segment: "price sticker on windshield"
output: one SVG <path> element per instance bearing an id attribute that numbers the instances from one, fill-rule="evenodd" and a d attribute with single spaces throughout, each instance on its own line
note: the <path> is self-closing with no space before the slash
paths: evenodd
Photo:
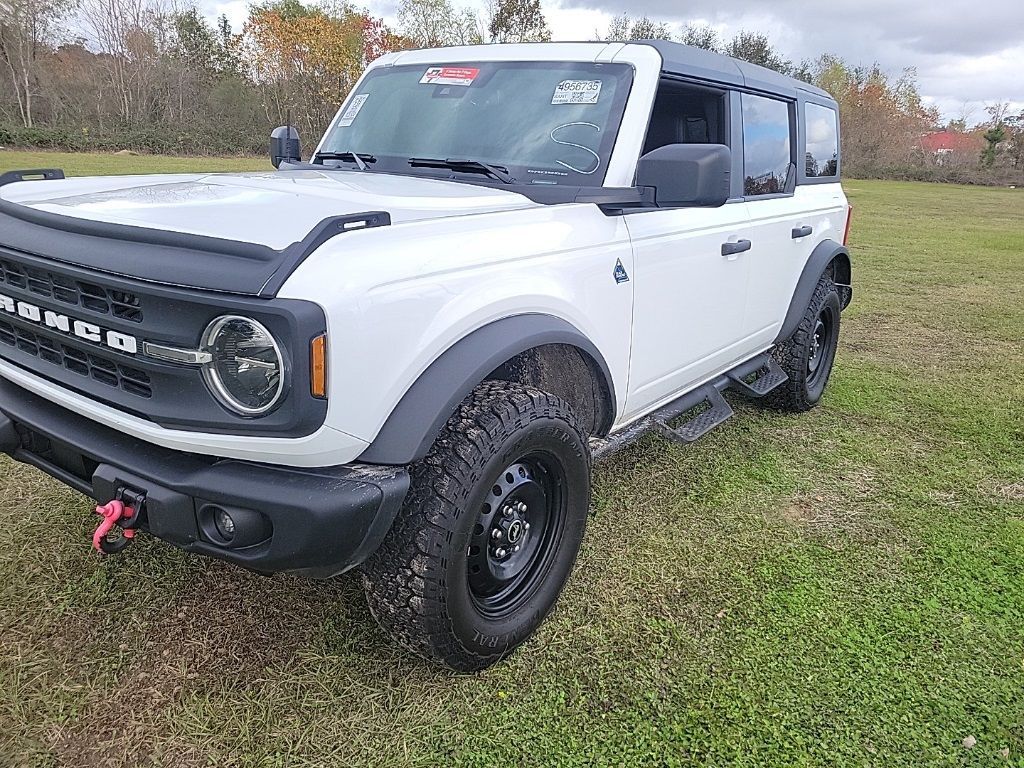
<path id="1" fill-rule="evenodd" d="M 479 74 L 479 68 L 456 67 L 430 67 L 420 80 L 420 84 L 466 86 L 471 86 Z"/>
<path id="2" fill-rule="evenodd" d="M 552 100 L 553 105 L 569 104 L 576 105 L 584 105 L 597 104 L 602 88 L 602 80 L 564 80 L 558 84 L 554 92 Z"/>
<path id="3" fill-rule="evenodd" d="M 343 114 L 339 124 L 340 127 L 346 127 L 351 126 L 369 97 L 369 94 L 360 94 L 353 97 L 349 105 Z"/>

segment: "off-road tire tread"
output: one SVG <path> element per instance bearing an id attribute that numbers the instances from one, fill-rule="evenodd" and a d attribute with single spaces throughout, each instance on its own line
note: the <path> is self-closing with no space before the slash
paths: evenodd
<path id="1" fill-rule="evenodd" d="M 512 432 L 537 418 L 552 418 L 564 422 L 567 430 L 574 430 L 584 447 L 589 441 L 568 404 L 562 399 L 529 386 L 501 381 L 488 381 L 473 390 L 445 426 L 425 458 L 411 467 L 411 485 L 407 498 L 386 539 L 363 568 L 363 580 L 370 611 L 379 624 L 403 646 L 424 657 L 463 671 L 475 671 L 489 666 L 507 651 L 484 656 L 466 649 L 453 632 L 445 601 L 445 573 L 444 544 L 453 537 L 460 512 L 459 502 L 467 498 L 481 478 L 481 470 Z M 589 469 L 590 453 L 585 452 Z"/>
<path id="2" fill-rule="evenodd" d="M 761 401 L 767 407 L 790 412 L 806 412 L 817 405 L 818 401 L 811 402 L 807 396 L 806 377 L 807 353 L 809 346 L 809 337 L 815 326 L 818 315 L 828 295 L 833 292 L 840 299 L 837 287 L 833 281 L 832 267 L 829 267 L 822 276 L 817 285 L 811 299 L 797 328 L 789 338 L 774 347 L 771 354 L 788 376 L 788 380 L 766 395 Z"/>

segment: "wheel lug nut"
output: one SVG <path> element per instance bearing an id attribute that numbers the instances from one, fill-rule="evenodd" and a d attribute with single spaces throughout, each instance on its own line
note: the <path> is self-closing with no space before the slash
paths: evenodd
<path id="1" fill-rule="evenodd" d="M 530 523 L 526 522 L 525 524 L 524 522 L 524 529 L 525 531 L 529 531 L 530 529 Z"/>
<path id="2" fill-rule="evenodd" d="M 501 539 L 503 534 L 502 535 L 502 531 L 498 529 L 494 529 L 492 532 L 492 538 L 497 539 Z"/>
<path id="3" fill-rule="evenodd" d="M 507 553 L 506 550 L 502 549 L 497 549 L 495 553 L 496 557 L 500 559 L 505 557 Z"/>
<path id="4" fill-rule="evenodd" d="M 523 512 L 527 512 L 528 508 L 526 504 L 522 502 L 519 502 L 518 507 L 518 511 Z"/>
<path id="5" fill-rule="evenodd" d="M 516 545 L 513 551 L 515 552 L 519 552 L 520 550 L 520 546 L 518 545 Z"/>
<path id="6" fill-rule="evenodd" d="M 505 507 L 504 510 L 504 516 L 508 518 L 509 518 L 513 517 L 514 513 L 513 509 L 509 507 Z"/>

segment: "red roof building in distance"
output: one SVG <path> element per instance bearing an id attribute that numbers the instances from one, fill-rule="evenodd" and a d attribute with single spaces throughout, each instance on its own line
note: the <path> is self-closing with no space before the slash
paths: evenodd
<path id="1" fill-rule="evenodd" d="M 923 136 L 920 141 L 921 150 L 934 154 L 973 154 L 981 151 L 984 141 L 976 135 L 947 130 L 933 131 Z"/>

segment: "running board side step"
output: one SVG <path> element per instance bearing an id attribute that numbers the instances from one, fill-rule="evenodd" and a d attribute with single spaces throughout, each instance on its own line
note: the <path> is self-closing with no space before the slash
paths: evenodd
<path id="1" fill-rule="evenodd" d="M 788 376 L 772 356 L 764 354 L 729 371 L 726 375 L 732 382 L 732 388 L 751 398 L 760 398 L 766 395 L 788 380 Z"/>
<path id="2" fill-rule="evenodd" d="M 716 427 L 728 420 L 734 412 L 719 390 L 714 385 L 709 384 L 674 402 L 670 409 L 659 411 L 652 419 L 654 427 L 664 437 L 674 442 L 689 444 L 695 442 Z M 668 423 L 691 410 L 706 406 L 706 408 L 679 426 L 674 428 Z"/>
<path id="3" fill-rule="evenodd" d="M 654 430 L 669 440 L 682 444 L 691 444 L 730 418 L 734 412 L 722 393 L 731 389 L 753 398 L 763 397 L 788 380 L 788 376 L 769 354 L 765 353 L 739 365 L 710 382 L 686 394 L 651 414 L 604 438 L 591 438 L 590 445 L 594 462 L 602 461 Z M 689 411 L 703 406 L 704 410 L 674 429 L 670 423 Z"/>

